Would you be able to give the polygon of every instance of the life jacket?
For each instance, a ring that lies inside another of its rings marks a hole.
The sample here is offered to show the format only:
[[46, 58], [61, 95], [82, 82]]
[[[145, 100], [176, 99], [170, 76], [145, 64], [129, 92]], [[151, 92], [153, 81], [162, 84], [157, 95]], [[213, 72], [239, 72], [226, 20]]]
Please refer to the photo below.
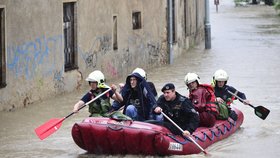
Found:
[[215, 101], [216, 99], [214, 92], [214, 90], [212, 86], [207, 84], [200, 84], [197, 89], [191, 91], [189, 95], [189, 97], [191, 100], [196, 109], [199, 113], [206, 111], [209, 111], [217, 116], [219, 115], [218, 107], [217, 106]]
[[226, 105], [230, 106], [232, 102], [236, 99], [234, 95], [232, 97], [227, 99], [226, 104]]
[[[236, 89], [234, 93], [235, 95], [232, 95], [231, 97], [227, 99], [226, 103], [228, 106], [232, 105], [230, 104], [234, 102], [233, 101], [237, 99], [235, 96], [236, 95], [239, 93], [238, 92]], [[242, 93], [241, 94], [242, 96], [246, 96]]]
[[[98, 98], [98, 99], [93, 102], [89, 104], [89, 107], [90, 117], [96, 117], [105, 116], [106, 113], [110, 110], [111, 106], [109, 92], [102, 96]], [[89, 94], [91, 95], [91, 99], [93, 99], [97, 96], [104, 92], [107, 89], [100, 89], [102, 90], [94, 91], [90, 91]]]

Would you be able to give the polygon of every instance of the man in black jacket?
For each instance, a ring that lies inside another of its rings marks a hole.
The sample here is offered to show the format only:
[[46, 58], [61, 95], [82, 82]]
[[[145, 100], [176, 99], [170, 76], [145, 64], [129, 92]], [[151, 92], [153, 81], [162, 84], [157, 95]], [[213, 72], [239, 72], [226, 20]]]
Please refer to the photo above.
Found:
[[199, 115], [197, 111], [195, 110], [193, 105], [191, 101], [187, 98], [175, 91], [175, 87], [173, 83], [168, 83], [160, 90], [163, 92], [163, 96], [162, 94], [157, 101], [157, 106], [154, 107], [154, 113], [159, 114], [162, 112], [164, 113], [170, 118], [180, 127], [185, 131], [182, 133], [181, 131], [165, 118], [161, 125], [162, 125], [168, 128], [173, 134], [178, 135], [182, 134], [182, 135], [187, 136], [188, 136], [194, 132], [199, 125]]

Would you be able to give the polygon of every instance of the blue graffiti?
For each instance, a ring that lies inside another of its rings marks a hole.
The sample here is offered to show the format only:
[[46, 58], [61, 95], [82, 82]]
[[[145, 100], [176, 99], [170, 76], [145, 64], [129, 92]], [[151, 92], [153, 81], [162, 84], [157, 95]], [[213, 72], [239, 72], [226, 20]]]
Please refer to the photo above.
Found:
[[89, 52], [85, 51], [82, 51], [84, 50], [80, 47], [78, 47], [78, 51], [81, 55], [81, 56], [84, 61], [86, 65], [86, 68], [95, 68], [97, 63], [97, 53], [96, 51], [92, 51], [90, 50]]
[[[21, 45], [11, 45], [7, 47], [7, 68], [11, 71], [15, 73], [16, 78], [23, 76], [28, 80], [34, 78], [37, 72], [43, 76], [47, 76], [51, 74], [55, 69], [57, 62], [61, 60], [63, 52], [62, 49], [62, 35], [58, 35], [46, 38], [45, 36], [37, 38], [33, 41], [27, 42]], [[45, 66], [42, 68], [39, 66]]]
[[53, 80], [54, 82], [54, 88], [59, 90], [63, 90], [65, 85], [64, 81], [63, 72], [61, 71], [56, 70], [54, 74]]

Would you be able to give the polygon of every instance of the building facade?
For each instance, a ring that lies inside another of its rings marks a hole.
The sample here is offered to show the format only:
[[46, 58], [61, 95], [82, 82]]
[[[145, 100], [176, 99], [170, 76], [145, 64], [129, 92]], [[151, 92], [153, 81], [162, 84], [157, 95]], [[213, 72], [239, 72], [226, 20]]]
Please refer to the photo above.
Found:
[[205, 10], [204, 0], [172, 0], [172, 5], [169, 6], [168, 0], [0, 0], [0, 51], [0, 111], [18, 107], [24, 107], [31, 103], [55, 96], [62, 93], [73, 91], [80, 88], [85, 83], [84, 79], [88, 74], [94, 70], [101, 70], [105, 75], [107, 80], [125, 76], [129, 73], [136, 67], [141, 67], [147, 69], [164, 64], [168, 64], [169, 57], [168, 42], [169, 7], [171, 7], [173, 16], [172, 29], [172, 43], [174, 54], [174, 58], [185, 52], [190, 47], [203, 39]]

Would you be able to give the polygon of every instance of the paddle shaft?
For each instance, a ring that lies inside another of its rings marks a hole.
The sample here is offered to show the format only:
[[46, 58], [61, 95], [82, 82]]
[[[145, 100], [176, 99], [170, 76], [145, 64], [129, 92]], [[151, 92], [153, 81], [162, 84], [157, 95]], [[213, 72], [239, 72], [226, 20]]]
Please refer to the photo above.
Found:
[[[234, 96], [238, 99], [242, 101], [244, 103], [246, 101], [244, 100], [238, 96], [236, 96], [238, 95], [231, 92], [232, 91], [227, 90], [228, 92], [229, 93]], [[255, 109], [255, 108], [252, 104], [248, 104], [249, 106]]]
[[[251, 107], [254, 108], [255, 114], [262, 119], [265, 120], [268, 115], [270, 112], [270, 110], [262, 106], [259, 106], [255, 107], [251, 104], [247, 104]], [[229, 93], [234, 96], [238, 99], [244, 103], [246, 101], [244, 100], [238, 96], [236, 96], [238, 95], [231, 92], [232, 91], [227, 90], [228, 92]]]
[[[183, 133], [184, 132], [182, 128], [181, 128], [171, 119], [163, 112], [161, 112], [165, 118], [166, 118], [175, 126]], [[205, 154], [207, 154], [207, 152], [195, 141], [192, 137], [188, 136], [188, 137], [201, 151]]]
[[[40, 139], [42, 140], [44, 139], [58, 130], [62, 124], [63, 121], [67, 118], [73, 115], [76, 112], [73, 112], [71, 113], [65, 117], [64, 117], [60, 119], [56, 119], [58, 118], [51, 119], [35, 129], [35, 132]], [[111, 89], [110, 87], [109, 89], [105, 91], [85, 104], [78, 109], [78, 111], [85, 107], [86, 106], [99, 98], [110, 91]]]
[[[82, 109], [88, 105], [96, 100], [102, 96], [107, 93], [112, 89], [110, 88], [108, 89], [96, 97], [91, 100], [85, 104], [83, 106], [79, 107], [78, 111]], [[75, 113], [76, 112], [73, 112], [71, 113], [65, 117], [64, 116], [65, 119], [69, 117]]]

